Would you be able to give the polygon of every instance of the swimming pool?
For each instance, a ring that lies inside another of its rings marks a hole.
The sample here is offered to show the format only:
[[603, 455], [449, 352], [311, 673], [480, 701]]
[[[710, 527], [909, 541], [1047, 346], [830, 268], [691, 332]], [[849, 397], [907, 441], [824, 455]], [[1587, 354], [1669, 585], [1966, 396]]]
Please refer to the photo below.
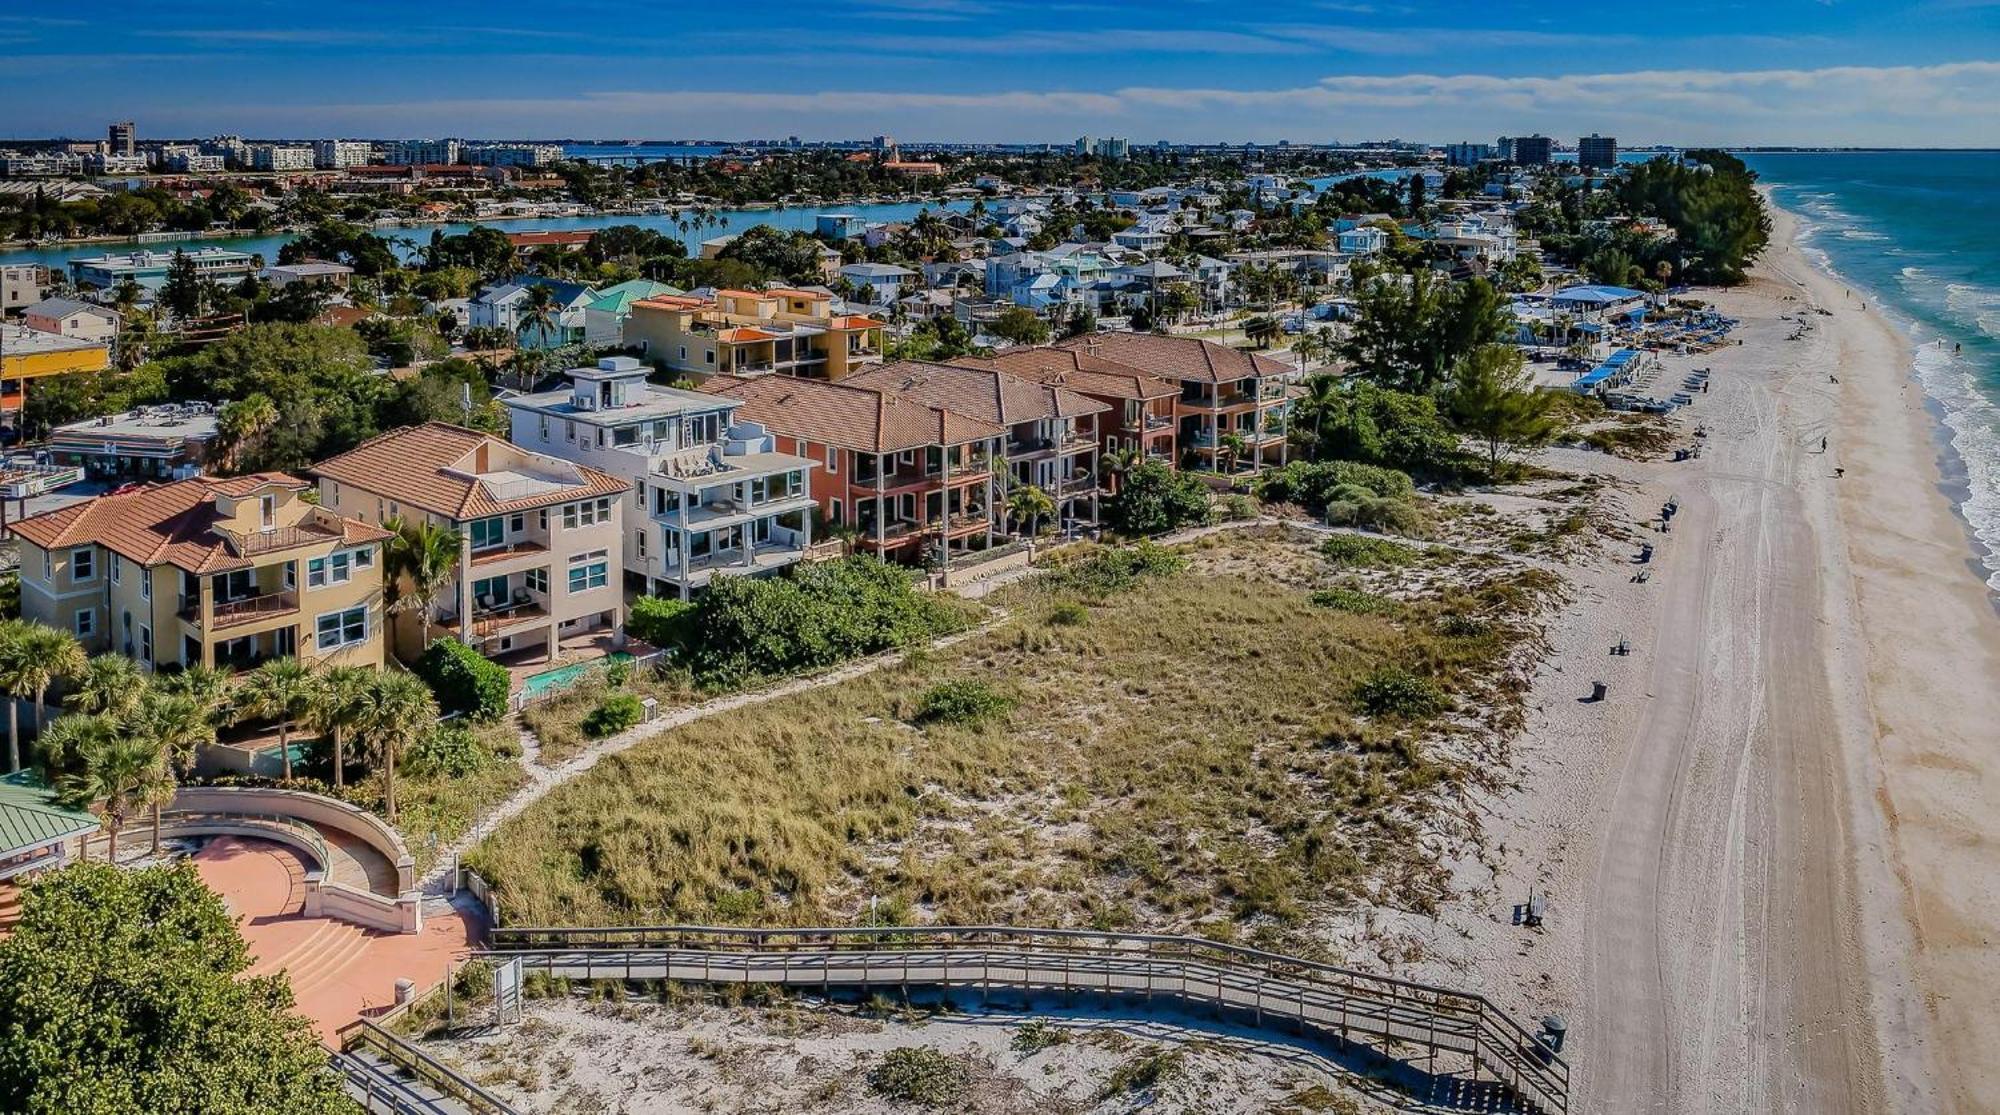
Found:
[[526, 703], [554, 693], [572, 684], [590, 670], [599, 668], [609, 662], [618, 661], [630, 662], [634, 657], [628, 653], [620, 651], [612, 653], [604, 658], [575, 664], [532, 675], [524, 679], [520, 696], [521, 703]]

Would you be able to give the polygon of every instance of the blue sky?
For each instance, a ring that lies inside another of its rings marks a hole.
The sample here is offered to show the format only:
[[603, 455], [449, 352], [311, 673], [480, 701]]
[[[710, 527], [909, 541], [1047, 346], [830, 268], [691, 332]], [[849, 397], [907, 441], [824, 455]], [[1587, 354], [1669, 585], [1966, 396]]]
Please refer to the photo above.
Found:
[[100, 135], [107, 119], [135, 118], [143, 135], [349, 136], [851, 138], [886, 132], [908, 139], [1058, 141], [1084, 134], [1190, 141], [1399, 137], [1443, 141], [1536, 130], [1565, 137], [1597, 130], [1633, 143], [1825, 143], [2000, 146], [2000, 0], [1710, 0], [1576, 4], [1400, 0], [1189, 0], [1136, 3], [1072, 0], [767, 0], [763, 4], [338, 0], [323, 4], [111, 1], [90, 6], [39, 5], [0, 14], [0, 136]]

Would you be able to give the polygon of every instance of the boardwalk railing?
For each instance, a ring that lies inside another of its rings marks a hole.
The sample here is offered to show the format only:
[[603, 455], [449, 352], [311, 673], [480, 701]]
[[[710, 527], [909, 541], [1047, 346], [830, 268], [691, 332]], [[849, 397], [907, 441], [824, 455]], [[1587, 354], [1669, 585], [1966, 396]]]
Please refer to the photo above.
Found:
[[568, 978], [796, 985], [831, 990], [923, 986], [1172, 998], [1194, 1007], [1245, 1016], [1260, 1027], [1287, 1028], [1333, 1038], [1343, 1052], [1355, 1044], [1407, 1065], [1422, 1057], [1435, 1086], [1441, 1072], [1470, 1071], [1470, 1080], [1453, 1080], [1451, 1087], [1468, 1098], [1500, 1092], [1509, 1108], [1551, 1112], [1567, 1111], [1569, 1068], [1527, 1029], [1482, 996], [1192, 937], [999, 927], [751, 929], [670, 926], [634, 928], [494, 928], [489, 941], [492, 953], [521, 957], [526, 968]]
[[[364, 1096], [365, 1111], [412, 1112], [446, 1112], [460, 1108], [475, 1115], [517, 1115], [516, 1111], [502, 1100], [411, 1043], [367, 1019], [359, 1019], [340, 1030], [336, 1066], [347, 1075], [350, 1085]], [[365, 1052], [457, 1102], [454, 1108], [426, 1100], [381, 1071], [381, 1067], [352, 1055]]]

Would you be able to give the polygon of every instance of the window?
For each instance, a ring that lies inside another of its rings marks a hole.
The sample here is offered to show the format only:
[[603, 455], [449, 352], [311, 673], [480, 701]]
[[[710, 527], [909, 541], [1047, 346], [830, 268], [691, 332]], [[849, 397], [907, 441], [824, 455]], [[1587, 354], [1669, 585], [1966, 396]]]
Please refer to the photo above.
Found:
[[573, 443], [576, 439], [576, 427], [574, 422], [565, 420], [565, 440]]
[[837, 525], [844, 524], [843, 505], [842, 501], [838, 499], [831, 500], [831, 510], [830, 521]]
[[548, 509], [544, 508], [537, 511], [538, 525], [538, 529], [545, 531], [548, 529], [549, 521]]
[[142, 566], [138, 571], [141, 599], [147, 601], [152, 599], [152, 573]]
[[260, 530], [269, 532], [275, 529], [275, 511], [276, 495], [265, 494], [259, 498]]
[[636, 556], [644, 560], [647, 556], [647, 534], [643, 528], [635, 532]]
[[82, 547], [71, 551], [71, 573], [73, 582], [89, 581], [95, 577], [95, 550], [89, 547]]
[[470, 528], [471, 547], [475, 552], [500, 546], [505, 542], [505, 520], [500, 515], [472, 521]]
[[617, 427], [613, 432], [612, 441], [615, 446], [629, 446], [637, 444], [639, 439], [639, 428], [636, 424]]
[[296, 572], [297, 566], [296, 562], [288, 562], [283, 566], [282, 581], [283, 590], [292, 590], [296, 588], [297, 577]]
[[475, 604], [485, 604], [489, 602], [495, 607], [506, 604], [510, 600], [508, 578], [505, 574], [474, 581], [472, 587]]
[[139, 625], [138, 630], [139, 661], [149, 665], [153, 660], [152, 632], [149, 626]]
[[838, 466], [837, 451], [831, 444], [825, 447], [824, 459], [826, 471], [830, 474], [838, 474]]
[[322, 652], [364, 642], [367, 637], [367, 609], [365, 605], [336, 612], [319, 615], [316, 620], [317, 646]]
[[374, 547], [365, 547], [351, 551], [354, 568], [364, 569], [373, 567], [375, 560]]
[[548, 441], [550, 435], [549, 430], [549, 419], [546, 413], [538, 414], [538, 426], [540, 439], [544, 442]]
[[716, 364], [716, 354], [714, 350], [709, 350], [705, 352], [705, 362], [711, 365]]
[[351, 577], [352, 553], [347, 551], [339, 551], [323, 559], [311, 559], [308, 563], [308, 587], [318, 588], [333, 584], [347, 583]]
[[75, 635], [80, 638], [90, 638], [95, 633], [95, 608], [86, 608], [76, 613], [74, 619]]
[[582, 554], [572, 555], [569, 560], [568, 577], [568, 592], [573, 594], [604, 587], [608, 582], [608, 564], [605, 551], [599, 550]]
[[516, 513], [511, 516], [509, 523], [509, 529], [513, 534], [518, 535], [525, 533], [525, 513]]
[[611, 500], [607, 497], [595, 500], [566, 504], [562, 508], [563, 529], [576, 529], [581, 526], [589, 526], [610, 521]]
[[114, 552], [109, 555], [109, 574], [112, 584], [121, 584], [122, 560], [120, 555]]
[[548, 572], [544, 567], [527, 570], [523, 575], [523, 584], [529, 591], [546, 595], [549, 587]]

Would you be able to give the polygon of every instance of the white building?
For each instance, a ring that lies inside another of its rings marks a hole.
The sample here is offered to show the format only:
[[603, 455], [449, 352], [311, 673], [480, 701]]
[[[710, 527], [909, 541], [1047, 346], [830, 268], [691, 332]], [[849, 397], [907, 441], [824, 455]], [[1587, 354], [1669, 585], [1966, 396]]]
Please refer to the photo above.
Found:
[[389, 144], [386, 161], [392, 165], [428, 165], [437, 164], [452, 165], [461, 162], [462, 143], [456, 139], [435, 140], [405, 140]]
[[522, 447], [574, 461], [632, 481], [637, 514], [627, 513], [624, 551], [627, 582], [655, 594], [688, 597], [720, 575], [767, 574], [803, 560], [812, 543], [812, 459], [776, 452], [774, 439], [763, 426], [734, 416], [741, 400], [649, 384], [646, 367], [631, 356], [601, 358], [596, 367], [570, 370], [571, 388], [508, 399], [511, 441]]
[[82, 156], [84, 173], [96, 175], [112, 175], [145, 174], [149, 168], [146, 157], [138, 154], [117, 154], [93, 153]]
[[325, 139], [314, 142], [315, 166], [320, 169], [344, 169], [350, 167], [367, 165], [372, 155], [372, 144], [362, 141]]
[[315, 169], [315, 152], [312, 148], [266, 144], [260, 144], [250, 147], [250, 163], [254, 170], [277, 172]]
[[563, 157], [563, 147], [553, 144], [500, 144], [462, 147], [459, 155], [466, 164], [491, 166], [545, 166], [558, 161]]

